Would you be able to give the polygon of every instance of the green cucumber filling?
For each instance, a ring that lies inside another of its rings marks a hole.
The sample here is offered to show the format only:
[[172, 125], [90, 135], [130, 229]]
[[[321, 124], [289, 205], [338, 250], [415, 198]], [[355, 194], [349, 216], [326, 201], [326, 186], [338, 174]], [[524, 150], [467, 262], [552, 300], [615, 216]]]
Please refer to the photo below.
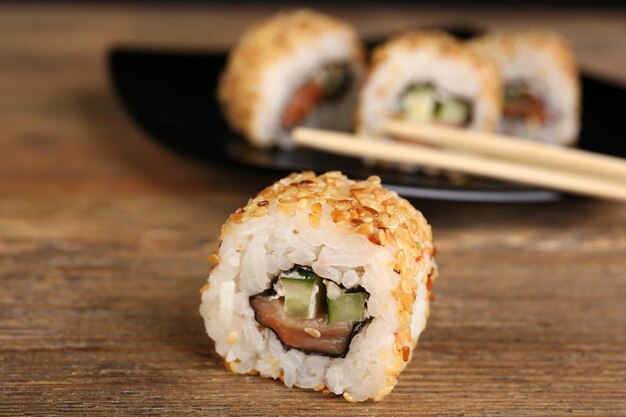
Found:
[[332, 281], [323, 279], [314, 273], [309, 267], [295, 267], [293, 270], [280, 272], [279, 281], [284, 293], [284, 311], [286, 315], [297, 318], [310, 319], [317, 318], [320, 314], [325, 315], [326, 323], [331, 324], [346, 322], [355, 322], [363, 320], [365, 316], [367, 295], [364, 291], [353, 292], [347, 293], [345, 288], [339, 286]]
[[281, 272], [268, 289], [250, 298], [250, 303], [258, 323], [274, 332], [285, 347], [299, 349], [307, 352], [323, 354], [333, 357], [343, 357], [347, 352], [351, 339], [369, 320], [367, 314], [367, 305], [369, 294], [360, 287], [349, 289], [319, 276], [309, 267], [296, 266], [290, 270]]
[[458, 127], [463, 127], [468, 125], [471, 119], [472, 109], [470, 102], [463, 98], [446, 93], [429, 83], [412, 85], [405, 91], [400, 100], [400, 112], [399, 117], [410, 122], [433, 123]]

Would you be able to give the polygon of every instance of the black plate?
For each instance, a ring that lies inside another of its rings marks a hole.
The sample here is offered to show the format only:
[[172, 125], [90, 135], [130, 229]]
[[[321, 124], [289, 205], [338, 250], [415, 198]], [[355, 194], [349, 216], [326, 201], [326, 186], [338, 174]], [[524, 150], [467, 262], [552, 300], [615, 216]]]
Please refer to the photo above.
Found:
[[[167, 51], [130, 48], [115, 48], [110, 53], [109, 66], [115, 90], [129, 114], [153, 138], [173, 149], [208, 162], [263, 170], [278, 176], [292, 171], [311, 170], [318, 172], [340, 170], [351, 177], [362, 178], [372, 175], [379, 175], [387, 186], [404, 196], [453, 200], [496, 202], [534, 202], [556, 200], [563, 196], [559, 193], [491, 180], [475, 178], [461, 185], [455, 185], [444, 178], [432, 178], [421, 175], [365, 166], [357, 159], [327, 154], [308, 149], [283, 150], [259, 150], [251, 146], [230, 130], [222, 116], [215, 98], [216, 82], [225, 62], [225, 53]], [[623, 110], [626, 99], [626, 91], [623, 87], [583, 73], [582, 79], [583, 85], [584, 109], [579, 146], [584, 149], [626, 158], [625, 114]]]

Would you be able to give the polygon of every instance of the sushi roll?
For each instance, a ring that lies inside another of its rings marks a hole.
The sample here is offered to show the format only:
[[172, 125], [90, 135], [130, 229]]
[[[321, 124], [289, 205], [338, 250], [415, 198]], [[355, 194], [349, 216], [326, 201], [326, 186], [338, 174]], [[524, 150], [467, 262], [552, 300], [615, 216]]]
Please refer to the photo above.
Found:
[[503, 133], [558, 145], [572, 145], [576, 143], [580, 126], [580, 82], [574, 54], [563, 38], [555, 33], [544, 31], [530, 31], [517, 33], [496, 33], [487, 35], [470, 43], [472, 48], [488, 58], [495, 60], [501, 69], [504, 79], [502, 118], [498, 125], [498, 130]]
[[380, 400], [392, 391], [399, 375], [409, 362], [429, 314], [430, 291], [437, 273], [430, 227], [422, 214], [408, 202], [382, 187], [378, 176], [355, 182], [336, 171], [317, 176], [312, 171], [292, 174], [268, 187], [231, 215], [221, 229], [219, 251], [210, 257], [216, 264], [203, 288], [200, 311], [208, 334], [215, 342], [215, 349], [224, 359], [229, 370], [242, 374], [258, 374], [283, 381], [285, 385], [341, 394], [348, 401]]
[[425, 122], [488, 131], [495, 128], [500, 112], [500, 74], [496, 66], [489, 60], [482, 59], [465, 47], [463, 43], [444, 33], [432, 31], [421, 31], [402, 34], [391, 39], [374, 50], [369, 70], [359, 96], [357, 115], [357, 132], [367, 135], [378, 135], [386, 119], [392, 118], [414, 122]]
[[289, 146], [291, 129], [300, 124], [339, 130], [351, 129], [356, 96], [364, 65], [364, 49], [356, 31], [348, 24], [335, 18], [306, 9], [298, 9], [281, 13], [255, 25], [246, 32], [230, 53], [218, 87], [218, 98], [226, 118], [234, 130], [244, 135], [251, 144], [260, 147], [270, 147], [277, 144]]

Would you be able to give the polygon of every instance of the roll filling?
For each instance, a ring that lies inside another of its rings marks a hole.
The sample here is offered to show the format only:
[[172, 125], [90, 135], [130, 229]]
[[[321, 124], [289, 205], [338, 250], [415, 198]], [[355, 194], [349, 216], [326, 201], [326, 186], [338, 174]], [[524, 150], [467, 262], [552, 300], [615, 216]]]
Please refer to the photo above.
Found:
[[465, 44], [445, 33], [433, 31], [416, 31], [403, 33], [376, 47], [373, 52], [368, 73], [360, 93], [356, 116], [356, 130], [360, 135], [384, 139], [386, 119], [395, 118], [413, 123], [427, 123], [467, 129], [493, 131], [500, 117], [501, 85], [501, 75], [496, 65], [472, 52]]
[[282, 113], [281, 122], [282, 129], [288, 131], [298, 124], [322, 102], [327, 101], [334, 101], [339, 99], [348, 91], [352, 77], [348, 63], [334, 63], [325, 65], [307, 82], [296, 91]]
[[272, 330], [286, 348], [295, 348], [306, 352], [317, 353], [333, 357], [345, 357], [351, 340], [367, 321], [366, 305], [369, 294], [360, 287], [348, 289], [329, 280], [323, 279], [313, 272], [310, 267], [296, 266], [290, 270], [281, 272], [268, 289], [250, 298], [250, 304], [255, 313], [255, 317], [258, 323]]
[[426, 122], [452, 126], [455, 127], [465, 127], [470, 123], [472, 106], [468, 100], [436, 87], [432, 83], [412, 84], [401, 96], [401, 110], [397, 117], [401, 119], [413, 122]]
[[529, 81], [519, 80], [507, 82], [504, 89], [503, 122], [505, 131], [507, 126], [521, 123], [530, 128], [534, 126], [538, 127], [546, 124], [548, 120], [548, 113], [541, 95], [538, 91], [538, 87], [533, 87]]

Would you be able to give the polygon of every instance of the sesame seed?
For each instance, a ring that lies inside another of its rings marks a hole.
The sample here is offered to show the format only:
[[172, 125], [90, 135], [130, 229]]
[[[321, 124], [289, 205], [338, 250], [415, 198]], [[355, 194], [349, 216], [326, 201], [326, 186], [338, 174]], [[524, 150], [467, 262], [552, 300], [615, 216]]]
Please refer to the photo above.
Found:
[[295, 214], [295, 208], [293, 204], [279, 204], [278, 206], [278, 210], [283, 214], [288, 215], [286, 216], [291, 216]]
[[378, 237], [377, 234], [373, 234], [373, 233], [368, 235], [368, 240], [373, 243], [377, 245], [381, 245], [381, 242]]
[[325, 388], [327, 387], [323, 384], [325, 383], [320, 383], [313, 388], [316, 391], [321, 391]]
[[209, 289], [210, 285], [210, 281], [207, 281], [199, 290], [199, 291], [201, 294], [205, 292], [205, 291]]
[[382, 247], [386, 245], [387, 238], [386, 237], [385, 230], [383, 229], [379, 229], [378, 232], [378, 238], [381, 243]]
[[257, 208], [250, 212], [250, 216], [253, 217], [262, 217], [266, 215], [267, 213], [267, 208], [265, 207], [257, 207]]
[[311, 336], [317, 338], [321, 337], [321, 333], [316, 329], [306, 327], [308, 328], [304, 328], [304, 332], [305, 332]]
[[321, 218], [319, 215], [312, 213], [308, 215], [310, 225], [315, 229], [320, 228]]
[[357, 219], [351, 219], [350, 222], [353, 226], [358, 226], [364, 223], [364, 221], [360, 219], [356, 218]]
[[408, 346], [404, 346], [402, 349], [402, 357], [405, 362], [409, 361], [411, 350]]
[[316, 214], [321, 214], [322, 212], [322, 206], [320, 203], [316, 203], [311, 206], [311, 211]]
[[357, 402], [355, 398], [348, 392], [344, 392], [343, 395], [344, 399], [348, 401], [348, 402], [355, 403]]
[[364, 210], [368, 212], [374, 216], [378, 216], [379, 214], [379, 212], [373, 208], [366, 206], [364, 206], [363, 209]]
[[219, 263], [220, 261], [220, 257], [218, 253], [212, 253], [212, 254], [208, 256], [208, 262], [211, 263]]
[[370, 223], [364, 223], [357, 227], [356, 227], [355, 231], [360, 234], [367, 235], [371, 234], [373, 231], [373, 225]]

